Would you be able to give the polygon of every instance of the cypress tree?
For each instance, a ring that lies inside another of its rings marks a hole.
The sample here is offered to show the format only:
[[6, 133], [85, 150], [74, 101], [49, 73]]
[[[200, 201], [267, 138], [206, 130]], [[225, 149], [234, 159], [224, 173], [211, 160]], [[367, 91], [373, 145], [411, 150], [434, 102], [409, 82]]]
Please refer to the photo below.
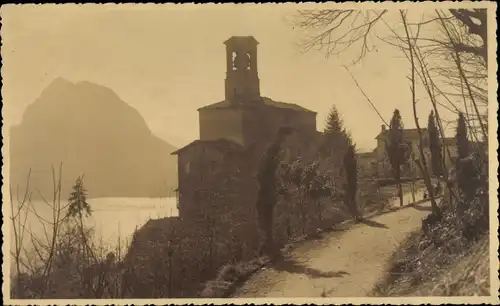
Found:
[[398, 109], [395, 109], [391, 120], [389, 129], [386, 140], [386, 150], [392, 172], [398, 188], [398, 195], [400, 199], [400, 206], [403, 206], [403, 196], [401, 182], [401, 166], [406, 162], [407, 156], [408, 151], [404, 142], [404, 127], [403, 123], [402, 118]]
[[431, 111], [428, 118], [428, 123], [429, 143], [429, 147], [431, 154], [431, 162], [432, 170], [433, 174], [437, 177], [441, 176], [443, 171], [442, 162], [441, 146], [439, 134], [436, 124], [433, 110]]
[[350, 144], [344, 156], [344, 167], [346, 175], [346, 186], [345, 190], [346, 198], [346, 203], [354, 218], [357, 219], [359, 218], [359, 213], [357, 207], [356, 201], [357, 185], [358, 180], [357, 173], [357, 159], [355, 151], [355, 144]]
[[466, 168], [462, 162], [464, 160], [468, 157], [469, 153], [469, 145], [467, 137], [467, 127], [465, 119], [463, 113], [459, 113], [459, 116], [457, 124], [456, 134], [455, 139], [456, 137], [457, 155], [456, 166], [457, 180], [458, 186], [463, 193], [467, 193], [468, 188], [467, 187], [469, 179], [466, 169], [461, 168]]
[[467, 135], [468, 132], [466, 122], [463, 113], [459, 113], [459, 115], [456, 132], [457, 155], [459, 159], [461, 159], [466, 158], [469, 154], [469, 145]]
[[287, 135], [291, 133], [291, 128], [284, 127], [279, 130], [275, 139], [265, 152], [263, 157], [260, 162], [257, 177], [259, 188], [256, 205], [258, 217], [259, 225], [265, 236], [265, 239], [262, 250], [263, 252], [274, 256], [275, 250], [273, 235], [273, 229], [274, 211], [277, 201], [278, 193], [281, 191], [278, 185], [276, 172], [277, 172], [280, 162], [280, 158], [279, 154], [282, 143]]

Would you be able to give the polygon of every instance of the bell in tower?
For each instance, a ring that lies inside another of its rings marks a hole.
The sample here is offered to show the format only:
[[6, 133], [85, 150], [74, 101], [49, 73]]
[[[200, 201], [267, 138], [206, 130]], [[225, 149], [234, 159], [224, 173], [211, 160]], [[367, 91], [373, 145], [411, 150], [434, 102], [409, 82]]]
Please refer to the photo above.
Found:
[[225, 95], [226, 101], [230, 101], [234, 103], [243, 103], [254, 102], [260, 100], [260, 94], [259, 81], [257, 69], [257, 47], [258, 43], [253, 36], [234, 36], [225, 41], [226, 48], [227, 70], [225, 85]]

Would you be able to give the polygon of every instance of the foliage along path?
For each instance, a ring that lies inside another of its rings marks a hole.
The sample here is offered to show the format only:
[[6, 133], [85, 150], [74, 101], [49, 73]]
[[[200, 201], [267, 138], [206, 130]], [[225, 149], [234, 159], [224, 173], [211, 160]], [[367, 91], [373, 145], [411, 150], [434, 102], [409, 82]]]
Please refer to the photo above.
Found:
[[[232, 297], [237, 298], [278, 297], [361, 297], [369, 294], [377, 281], [383, 277], [389, 260], [392, 254], [409, 233], [421, 227], [421, 220], [430, 213], [430, 204], [426, 202], [411, 207], [407, 207], [371, 218], [364, 223], [357, 224], [329, 233], [318, 239], [304, 242], [285, 255], [285, 259], [256, 273], [239, 288], [235, 292]], [[410, 195], [405, 194], [404, 204], [408, 203]], [[421, 192], [417, 194], [417, 200], [422, 199]], [[395, 203], [399, 204], [399, 199], [395, 199]]]

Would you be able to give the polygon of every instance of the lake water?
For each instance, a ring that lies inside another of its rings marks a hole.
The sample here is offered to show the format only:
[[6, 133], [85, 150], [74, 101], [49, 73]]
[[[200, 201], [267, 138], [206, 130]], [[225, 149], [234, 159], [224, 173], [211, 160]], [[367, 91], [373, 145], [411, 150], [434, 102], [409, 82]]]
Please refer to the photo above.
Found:
[[[157, 219], [172, 216], [177, 216], [178, 212], [176, 206], [176, 197], [171, 198], [101, 198], [87, 199], [92, 209], [92, 215], [87, 218], [86, 225], [91, 226], [95, 229], [95, 240], [98, 245], [102, 245], [108, 249], [115, 249], [118, 245], [119, 238], [123, 253], [129, 243], [136, 228], [138, 229], [142, 226], [150, 219]], [[26, 227], [39, 238], [43, 239], [44, 235], [42, 223], [48, 224], [41, 221], [32, 210], [28, 211], [24, 210], [22, 215], [28, 213]], [[52, 220], [52, 212], [45, 202], [33, 202], [31, 206], [35, 208], [38, 215], [48, 220]], [[31, 241], [30, 236], [26, 234], [22, 244], [30, 248]], [[12, 228], [12, 221], [10, 221], [11, 237], [14, 238], [14, 234]], [[66, 205], [61, 202], [61, 206]], [[13, 239], [11, 245], [13, 247]]]

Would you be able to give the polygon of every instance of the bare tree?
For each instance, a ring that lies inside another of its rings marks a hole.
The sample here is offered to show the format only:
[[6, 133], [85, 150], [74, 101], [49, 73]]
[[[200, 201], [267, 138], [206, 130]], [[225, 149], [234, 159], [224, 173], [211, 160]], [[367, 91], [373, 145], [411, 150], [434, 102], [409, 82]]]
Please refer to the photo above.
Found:
[[478, 46], [468, 41], [452, 41], [454, 48], [458, 52], [465, 52], [474, 54], [483, 58], [487, 65], [488, 55], [487, 48], [488, 50], [487, 31], [487, 9], [450, 9], [449, 11], [457, 20], [461, 22], [464, 28], [466, 28], [469, 34], [474, 34], [480, 37], [483, 44]]
[[293, 21], [294, 26], [307, 31], [306, 38], [301, 44], [303, 51], [306, 52], [314, 49], [326, 51], [326, 56], [335, 55], [339, 54], [347, 50], [351, 46], [360, 44], [360, 52], [359, 56], [355, 62], [359, 61], [369, 52], [374, 49], [372, 33], [376, 25], [381, 21], [387, 10], [361, 10], [323, 9], [318, 10], [299, 10]]
[[[352, 47], [360, 47], [360, 52], [358, 61], [370, 51], [377, 50], [375, 41], [385, 42], [388, 37], [377, 36], [377, 28], [389, 26], [384, 18], [391, 13], [387, 10], [326, 9], [311, 9], [309, 10], [299, 10], [292, 20], [293, 26], [305, 31], [305, 37], [300, 45], [305, 52], [315, 49], [324, 50], [327, 56], [341, 53]], [[462, 35], [460, 40], [450, 42], [453, 48], [462, 53], [470, 53], [481, 57], [487, 62], [487, 9], [450, 9], [443, 20], [458, 23], [468, 36]], [[439, 22], [440, 18], [435, 16], [426, 16], [426, 18], [414, 23], [408, 23], [408, 26], [418, 26], [431, 24]], [[478, 35], [482, 41], [482, 45], [478, 45], [471, 36]], [[432, 39], [432, 41], [445, 45], [449, 42]]]
[[[479, 104], [481, 100], [487, 105], [487, 98], [478, 97], [477, 92], [481, 89], [474, 80], [484, 81], [487, 77], [487, 63], [487, 38], [486, 15], [486, 10], [475, 10], [472, 12], [465, 10], [454, 10], [454, 16], [459, 16], [460, 20], [466, 25], [470, 33], [478, 35], [481, 37], [483, 44], [478, 47], [471, 47], [472, 49], [479, 50], [479, 55], [485, 62], [485, 66], [479, 71], [484, 71], [481, 76], [470, 75], [467, 70], [468, 66], [464, 59], [460, 54], [462, 43], [453, 36], [453, 30], [445, 20], [440, 12], [436, 12], [439, 18], [442, 28], [453, 47], [451, 56], [456, 67], [461, 84], [461, 88], [464, 99], [469, 98], [472, 107], [477, 121], [484, 137], [486, 140], [488, 135], [484, 121], [487, 117], [480, 110]], [[479, 20], [481, 24], [477, 25], [470, 18], [475, 18]], [[483, 91], [486, 96], [488, 91]], [[464, 109], [467, 110], [466, 104]]]
[[[456, 114], [460, 111], [452, 100], [463, 99], [465, 104], [461, 111], [466, 112], [466, 118], [474, 128], [469, 131], [480, 130], [483, 136], [487, 130], [487, 69], [487, 9], [451, 9], [449, 10], [436, 10], [435, 12], [417, 16], [416, 22], [406, 22], [410, 32], [417, 32], [412, 37], [415, 48], [421, 50], [421, 54], [427, 58], [426, 70], [434, 75], [436, 82], [432, 82], [432, 90], [437, 92], [436, 96], [444, 101], [436, 101], [439, 106]], [[360, 53], [355, 63], [382, 44], [392, 45], [401, 48], [401, 40], [405, 38], [404, 30], [393, 21], [400, 18], [392, 15], [393, 11], [385, 10], [319, 9], [315, 10], [300, 10], [293, 18], [293, 26], [304, 31], [304, 38], [300, 45], [304, 52], [316, 49], [324, 52], [327, 56], [351, 50]], [[424, 26], [429, 34], [423, 36]], [[390, 34], [378, 35], [383, 32]], [[368, 99], [377, 112], [372, 102]]]
[[[96, 255], [99, 250], [103, 251], [103, 246], [91, 242], [92, 228], [83, 228], [82, 223], [70, 222], [74, 216], [78, 218], [79, 214], [76, 209], [71, 210], [74, 215], [67, 213], [70, 203], [64, 204], [61, 200], [62, 163], [57, 174], [53, 166], [52, 171], [53, 191], [52, 200], [48, 200], [37, 190], [42, 201], [37, 203], [32, 202], [28, 175], [25, 195], [22, 200], [13, 201], [11, 196], [12, 221], [14, 232], [14, 250], [12, 251], [16, 272], [11, 276], [13, 280], [12, 296], [16, 298], [32, 298], [63, 297], [72, 298], [84, 296], [89, 298], [102, 296], [108, 289], [108, 295], [114, 296], [116, 292], [112, 290], [109, 279], [110, 273], [115, 273], [115, 259], [113, 253], [108, 254], [107, 259]], [[94, 286], [94, 291], [88, 290], [90, 283], [96, 278], [100, 280]], [[82, 205], [73, 207], [85, 210]]]
[[[488, 61], [487, 46], [487, 8], [477, 9], [463, 9], [435, 10], [419, 16], [414, 15], [415, 22], [408, 21], [409, 12], [405, 13], [405, 27], [398, 27], [401, 16], [393, 19], [393, 11], [351, 10], [318, 10], [300, 11], [295, 17], [295, 26], [306, 32], [302, 46], [304, 51], [315, 49], [325, 51], [326, 55], [338, 54], [353, 48], [359, 48], [360, 59], [370, 51], [378, 49], [379, 44], [386, 44], [402, 50], [406, 57], [417, 69], [413, 72], [420, 80], [432, 103], [437, 125], [441, 138], [445, 138], [446, 123], [439, 111], [450, 112], [453, 117], [463, 112], [471, 140], [487, 142], [488, 113], [487, 68]], [[457, 198], [444, 163], [443, 164], [443, 174], [451, 196]], [[414, 52], [410, 52], [407, 33], [411, 34], [411, 46]], [[450, 149], [445, 145], [444, 152], [451, 160]], [[377, 35], [387, 29], [389, 34]], [[371, 105], [378, 112], [373, 102], [368, 99]], [[366, 95], [354, 79], [361, 92]], [[485, 154], [477, 148], [481, 156]]]
[[405, 28], [411, 66], [411, 77], [410, 79], [411, 83], [410, 88], [412, 95], [412, 100], [414, 119], [417, 129], [420, 143], [418, 147], [419, 148], [420, 158], [419, 162], [417, 163], [423, 175], [425, 184], [430, 198], [432, 207], [433, 213], [438, 218], [441, 214], [439, 207], [438, 207], [434, 197], [434, 192], [428, 170], [426, 158], [423, 149], [423, 138], [421, 130], [419, 125], [417, 113], [416, 108], [417, 99], [416, 98], [416, 89], [415, 82], [416, 78], [415, 74], [416, 68], [414, 57], [414, 52], [411, 35], [410, 34], [407, 23], [406, 15], [404, 11], [400, 10], [401, 19]]

